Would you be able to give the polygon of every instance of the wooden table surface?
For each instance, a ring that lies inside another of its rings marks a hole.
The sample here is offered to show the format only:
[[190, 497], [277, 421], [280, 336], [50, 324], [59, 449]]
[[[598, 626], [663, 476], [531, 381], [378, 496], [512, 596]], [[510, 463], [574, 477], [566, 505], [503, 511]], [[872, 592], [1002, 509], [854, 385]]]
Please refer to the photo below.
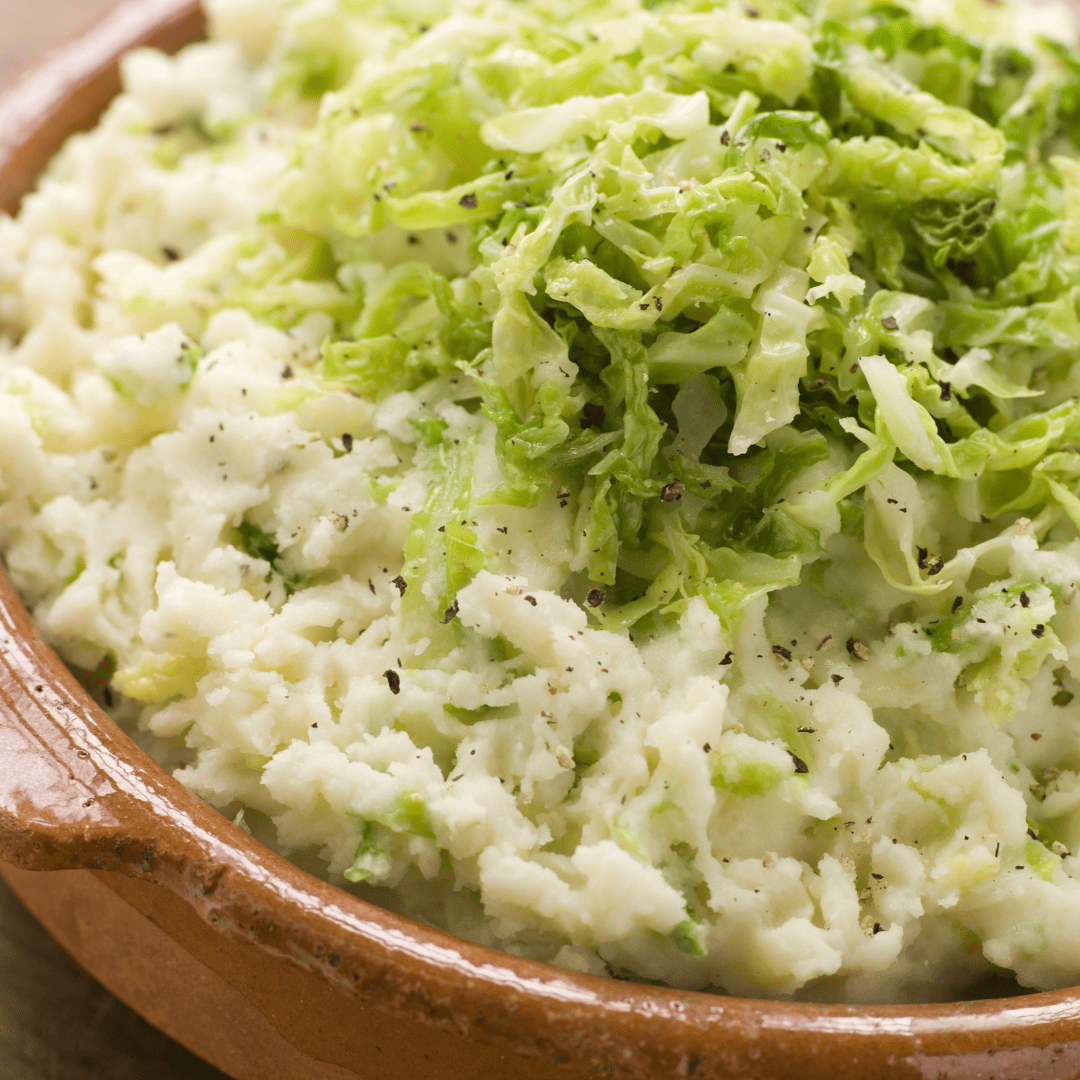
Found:
[[[0, 1077], [4, 1080], [225, 1080], [224, 1076], [163, 1035], [100, 986], [74, 962], [30, 916], [4, 883], [0, 880]], [[67, 38], [111, 7], [117, 0], [0, 0], [0, 85], [7, 82], [38, 55]]]

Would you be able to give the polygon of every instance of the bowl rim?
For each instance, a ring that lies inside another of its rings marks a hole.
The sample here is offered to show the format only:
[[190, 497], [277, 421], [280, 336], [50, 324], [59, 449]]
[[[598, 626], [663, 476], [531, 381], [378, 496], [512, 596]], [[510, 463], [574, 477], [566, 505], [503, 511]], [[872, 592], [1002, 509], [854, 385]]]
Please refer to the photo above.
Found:
[[[477, 1032], [509, 1051], [521, 1048], [523, 1023], [535, 1034], [535, 1051], [627, 1075], [725, 1075], [738, 1063], [759, 1070], [769, 1040], [791, 1047], [783, 1060], [798, 1068], [844, 1055], [917, 1064], [943, 1060], [985, 1063], [985, 1056], [1056, 1046], [1080, 1049], [1080, 990], [1074, 988], [1007, 998], [925, 1005], [834, 1005], [742, 998], [648, 986], [573, 972], [479, 946], [398, 916], [310, 875], [257, 841], [192, 794], [139, 749], [94, 702], [41, 637], [6, 574], [0, 570], [0, 858], [26, 869], [106, 868], [153, 881], [175, 893], [218, 929], [319, 974], [390, 1013]], [[126, 0], [93, 27], [45, 57], [0, 93], [0, 205], [12, 206], [59, 137], [79, 128], [116, 92], [118, 56], [144, 42], [172, 50], [197, 36], [202, 20], [196, 0]], [[638, 1049], [631, 1062], [624, 1056], [628, 1045]], [[605, 1038], [597, 1038], [597, 1019], [602, 1018]], [[728, 1063], [718, 1072], [721, 1048]]]

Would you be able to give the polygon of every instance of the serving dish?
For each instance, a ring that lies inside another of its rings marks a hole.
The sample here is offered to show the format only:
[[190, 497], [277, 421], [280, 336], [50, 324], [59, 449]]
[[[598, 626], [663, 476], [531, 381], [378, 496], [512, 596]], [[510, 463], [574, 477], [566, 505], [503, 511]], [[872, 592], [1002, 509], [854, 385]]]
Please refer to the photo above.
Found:
[[[480, 948], [402, 919], [317, 880], [260, 845], [159, 769], [99, 710], [38, 635], [5, 575], [0, 574], [0, 872], [58, 940], [105, 985], [166, 1032], [235, 1078], [437, 1077], [736, 1077], [875, 1078], [1074, 1077], [1080, 1073], [1080, 991], [934, 1006], [854, 1007], [775, 1003], [661, 989], [579, 975]], [[82, 38], [54, 54], [0, 97], [0, 206], [11, 211], [67, 135], [90, 124], [119, 88], [117, 57], [143, 42], [172, 51], [204, 34], [204, 19], [191, 0], [130, 0]]]

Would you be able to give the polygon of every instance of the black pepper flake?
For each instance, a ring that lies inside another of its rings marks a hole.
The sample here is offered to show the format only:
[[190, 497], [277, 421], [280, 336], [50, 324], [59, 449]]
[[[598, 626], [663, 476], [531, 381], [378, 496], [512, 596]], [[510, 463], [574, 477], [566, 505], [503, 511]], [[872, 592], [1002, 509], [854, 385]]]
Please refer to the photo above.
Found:
[[475, 193], [468, 193], [459, 199], [459, 205], [467, 209], [474, 209], [478, 207], [478, 200]]
[[599, 403], [587, 402], [582, 409], [581, 428], [602, 428], [605, 420], [605, 406]]
[[398, 589], [400, 594], [403, 596], [406, 590], [407, 584], [403, 576], [399, 575], [392, 582]]
[[920, 569], [926, 569], [928, 564], [928, 549], [924, 547], [917, 547], [917, 564]]
[[535, 597], [531, 595], [525, 595], [524, 600], [534, 607], [538, 606], [537, 605], [537, 601]]
[[782, 658], [785, 662], [790, 663], [792, 659], [792, 654], [790, 650], [783, 646], [779, 645], [774, 645], [772, 648], [772, 652], [776, 655]]
[[840, 682], [843, 681], [843, 676], [835, 673], [831, 675], [831, 679], [834, 685], [839, 685]]
[[705, 753], [709, 753], [711, 750], [711, 744], [707, 742], [704, 743], [702, 748]]
[[1045, 633], [1045, 625], [1040, 623], [1035, 626], [1032, 630], [1032, 635], [1037, 638], [1042, 638]]
[[798, 733], [813, 734], [817, 730], [811, 727], [804, 726], [797, 728]]
[[897, 319], [890, 315], [882, 318], [881, 322], [884, 329], [891, 331], [895, 331], [899, 329]]
[[943, 570], [945, 564], [943, 558], [939, 555], [935, 555], [928, 560], [927, 567], [927, 572], [929, 576], [935, 576]]
[[459, 605], [457, 600], [455, 599], [449, 607], [445, 610], [442, 622], [444, 625], [452, 622], [459, 612]]
[[384, 676], [392, 693], [396, 695], [400, 693], [400, 677], [397, 671], [389, 669], [384, 672]]
[[950, 401], [952, 398], [952, 390], [951, 383], [944, 381], [939, 381], [940, 396], [942, 401]]
[[600, 606], [605, 602], [606, 596], [606, 590], [602, 588], [592, 588], [585, 599], [589, 606], [595, 608]]
[[872, 873], [870, 875], [873, 879], [878, 881], [883, 880], [883, 875], [878, 873]]
[[794, 764], [796, 774], [809, 774], [809, 768], [805, 762], [798, 756], [788, 749], [788, 753]]
[[161, 248], [162, 254], [166, 260], [173, 262], [179, 260], [180, 256], [179, 252], [171, 246], [166, 245]]
[[963, 598], [960, 596], [955, 597], [950, 610], [954, 613], [963, 605]]
[[660, 495], [661, 500], [665, 502], [672, 502], [680, 500], [683, 492], [685, 491], [685, 487], [679, 480], [673, 480], [666, 484], [661, 488]]
[[663, 311], [662, 299], [658, 296], [654, 298], [654, 305], [657, 311]]
[[858, 639], [854, 637], [850, 637], [846, 643], [846, 648], [850, 655], [864, 661], [870, 659], [870, 654], [867, 646]]
[[719, 662], [721, 666], [731, 665], [733, 661], [733, 655], [732, 651], [728, 651], [722, 660]]
[[1019, 598], [1022, 607], [1027, 609], [1030, 605], [1030, 598], [1026, 591], [1022, 591]]
[[726, 147], [730, 144], [731, 139], [730, 134], [726, 129], [721, 133], [720, 140], [721, 144]]
[[878, 922], [873, 923], [873, 934], [876, 935], [884, 930], [883, 926]]
[[281, 378], [284, 380], [291, 380], [295, 376], [292, 368], [290, 365], [286, 365], [281, 373]]
[[342, 434], [341, 439], [343, 447], [346, 453], [348, 453], [352, 451], [354, 443], [354, 437], [349, 433], [347, 432]]
[[961, 282], [969, 287], [973, 285], [978, 265], [977, 259], [971, 258], [972, 259], [948, 260], [946, 265], [950, 271], [954, 273]]

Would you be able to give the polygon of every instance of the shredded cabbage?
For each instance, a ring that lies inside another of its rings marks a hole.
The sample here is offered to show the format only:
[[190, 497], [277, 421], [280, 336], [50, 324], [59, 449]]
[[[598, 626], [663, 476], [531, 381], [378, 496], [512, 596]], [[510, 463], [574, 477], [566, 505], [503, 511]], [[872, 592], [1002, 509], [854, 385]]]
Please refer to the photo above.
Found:
[[[282, 223], [326, 237], [346, 264], [380, 257], [388, 229], [411, 230], [413, 240], [456, 226], [468, 230], [470, 262], [458, 272], [435, 262], [403, 262], [365, 291], [357, 319], [341, 321], [323, 350], [326, 380], [376, 398], [459, 371], [496, 427], [501, 486], [457, 500], [467, 519], [470, 499], [531, 505], [556, 484], [580, 506], [580, 571], [606, 594], [593, 618], [649, 631], [700, 594], [728, 621], [754, 596], [792, 582], [792, 565], [817, 562], [842, 515], [860, 535], [875, 472], [856, 465], [864, 448], [851, 422], [874, 433], [876, 460], [947, 493], [963, 482], [957, 547], [1000, 531], [1018, 513], [1044, 516], [1047, 529], [1076, 515], [1076, 491], [1052, 462], [1080, 437], [1080, 412], [1060, 399], [1080, 337], [1076, 146], [1070, 141], [1080, 115], [1080, 54], [1054, 40], [1006, 47], [1009, 14], [956, 34], [901, 7], [875, 6], [836, 22], [825, 5], [711, 9], [693, 3], [529, 5], [490, 2], [442, 7], [414, 20], [377, 3], [364, 8], [391, 44], [356, 61], [345, 51], [335, 60], [336, 82], [282, 189]], [[816, 456], [795, 457], [775, 482], [775, 460], [809, 439], [852, 482], [809, 480]], [[690, 416], [682, 387], [706, 373], [710, 417]], [[413, 548], [430, 540], [435, 501], [414, 522]], [[866, 535], [867, 552], [885, 568], [884, 534], [876, 524]], [[757, 567], [741, 604], [729, 598], [749, 559]], [[450, 594], [431, 585], [427, 616], [440, 619]], [[482, 544], [469, 540], [462, 567], [484, 565]], [[412, 603], [418, 637], [432, 630]], [[832, 502], [837, 513], [807, 512]]]

